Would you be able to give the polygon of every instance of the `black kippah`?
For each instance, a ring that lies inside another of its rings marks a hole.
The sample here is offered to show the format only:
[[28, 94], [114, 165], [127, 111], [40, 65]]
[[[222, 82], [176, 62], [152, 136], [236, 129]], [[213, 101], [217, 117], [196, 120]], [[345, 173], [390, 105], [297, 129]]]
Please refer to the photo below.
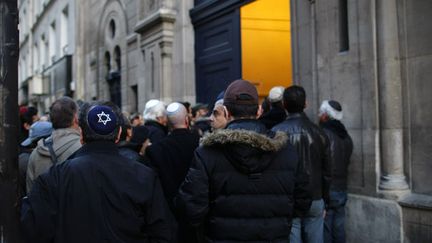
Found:
[[342, 112], [342, 108], [339, 102], [333, 100], [329, 100], [331, 101], [328, 101], [329, 105], [334, 109], [340, 112], [341, 110]]

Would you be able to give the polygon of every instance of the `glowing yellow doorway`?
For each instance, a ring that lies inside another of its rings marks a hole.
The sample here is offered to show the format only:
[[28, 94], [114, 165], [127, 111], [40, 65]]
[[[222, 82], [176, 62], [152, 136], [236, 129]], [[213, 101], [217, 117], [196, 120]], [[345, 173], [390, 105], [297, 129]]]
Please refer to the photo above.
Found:
[[246, 5], [241, 8], [241, 40], [242, 62], [242, 75], [244, 79], [256, 82], [257, 87], [260, 97], [267, 96], [270, 89], [274, 86], [280, 85], [285, 87], [292, 84], [291, 44], [290, 9], [289, 0], [258, 0]]

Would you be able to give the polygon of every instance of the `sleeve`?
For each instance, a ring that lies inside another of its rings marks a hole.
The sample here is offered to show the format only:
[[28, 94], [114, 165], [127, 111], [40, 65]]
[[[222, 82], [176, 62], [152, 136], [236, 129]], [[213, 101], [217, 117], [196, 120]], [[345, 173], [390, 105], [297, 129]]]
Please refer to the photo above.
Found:
[[195, 156], [183, 183], [180, 188], [178, 196], [175, 201], [177, 209], [180, 215], [184, 215], [191, 225], [197, 226], [203, 223], [204, 219], [208, 212], [209, 204], [209, 183], [207, 171], [200, 156], [196, 150]]
[[[311, 205], [312, 199], [309, 188], [310, 186], [310, 177], [303, 163], [298, 160], [295, 175], [294, 199], [294, 210], [293, 217], [302, 217], [306, 216], [306, 215], [309, 210]], [[296, 159], [300, 158], [297, 155], [296, 157]]]
[[37, 153], [36, 149], [32, 151], [31, 155], [30, 153], [29, 161], [27, 166], [26, 177], [26, 189], [27, 193], [29, 193], [33, 185], [34, 180], [36, 179], [35, 176], [34, 159], [35, 153]]
[[169, 209], [165, 198], [163, 192], [160, 182], [156, 174], [153, 184], [152, 195], [150, 204], [146, 208], [146, 216], [147, 214], [146, 223], [147, 223], [146, 232], [149, 236], [150, 242], [154, 243], [159, 242], [171, 242], [174, 237], [174, 233], [176, 232], [175, 225], [175, 220], [172, 215]]
[[304, 133], [287, 133], [288, 137], [288, 140], [291, 145], [293, 145], [296, 150], [298, 156], [298, 160], [301, 165], [302, 169], [309, 179], [312, 170], [311, 166], [312, 166], [309, 158], [310, 158], [308, 149], [310, 145], [308, 135]]
[[27, 197], [24, 197], [21, 212], [21, 223], [24, 235], [28, 242], [51, 242], [54, 238], [56, 230], [57, 214], [58, 210], [57, 189], [57, 185], [58, 171], [57, 167], [52, 167], [49, 172], [41, 175], [35, 180], [32, 188]]
[[310, 208], [312, 200], [311, 189], [311, 163], [309, 159], [307, 148], [309, 147], [309, 139], [307, 135], [303, 133], [287, 133], [289, 142], [294, 148], [297, 154], [298, 161], [295, 176], [294, 201], [294, 208], [293, 217], [302, 217], [306, 216]]
[[327, 208], [330, 202], [330, 189], [332, 174], [332, 159], [334, 158], [333, 154], [335, 150], [332, 147], [329, 140], [328, 136], [324, 133], [323, 134], [323, 145], [324, 152], [323, 150], [322, 167], [322, 189], [323, 197], [326, 207]]
[[161, 147], [157, 144], [153, 144], [153, 145], [147, 147], [146, 150], [145, 155], [144, 155], [147, 159], [147, 163], [146, 165], [152, 168], [155, 172], [159, 173], [160, 169], [161, 171], [160, 165], [163, 160], [164, 162], [163, 155], [164, 157], [164, 152]]

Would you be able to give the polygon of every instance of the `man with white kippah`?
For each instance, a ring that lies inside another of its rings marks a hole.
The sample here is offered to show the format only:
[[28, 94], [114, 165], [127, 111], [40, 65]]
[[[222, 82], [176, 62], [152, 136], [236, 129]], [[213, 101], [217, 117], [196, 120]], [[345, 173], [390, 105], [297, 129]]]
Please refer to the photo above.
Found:
[[274, 126], [285, 120], [287, 115], [284, 109], [282, 101], [283, 97], [284, 87], [280, 86], [276, 86], [271, 89], [267, 98], [270, 104], [270, 110], [262, 115], [259, 119], [267, 128], [267, 129], [271, 129]]
[[190, 166], [193, 157], [194, 151], [199, 145], [199, 135], [189, 130], [189, 125], [188, 112], [183, 104], [175, 102], [168, 105], [166, 112], [171, 131], [169, 135], [161, 140], [157, 143], [152, 145], [147, 148], [146, 153], [151, 167], [155, 169], [159, 174], [165, 197], [172, 211], [176, 216], [178, 224], [178, 242], [183, 242], [192, 243], [196, 241], [192, 229], [188, 227], [181, 217], [177, 215], [174, 207], [173, 200], [177, 193], [179, 186], [183, 181]]
[[325, 219], [325, 229], [324, 234], [325, 243], [340, 242], [345, 242], [345, 231], [344, 227], [345, 207], [347, 200], [347, 183], [348, 167], [353, 149], [353, 142], [345, 127], [340, 120], [343, 118], [343, 114], [342, 107], [339, 102], [332, 100], [324, 100], [319, 110], [320, 125], [329, 138], [331, 154], [330, 155], [332, 167], [332, 181], [330, 185], [330, 204], [329, 204]]
[[151, 143], [153, 144], [158, 142], [167, 135], [168, 131], [167, 126], [167, 118], [166, 114], [165, 105], [162, 101], [155, 99], [151, 99], [146, 103], [145, 108], [143, 112], [143, 116], [145, 121], [145, 126], [149, 131], [149, 138]]
[[28, 242], [58, 242], [65, 243], [88, 242], [172, 242], [172, 238], [175, 227], [172, 215], [165, 201], [162, 189], [157, 174], [150, 168], [133, 160], [121, 156], [115, 144], [119, 139], [121, 131], [121, 114], [119, 108], [109, 102], [98, 102], [94, 104], [85, 104], [80, 108], [79, 123], [82, 132], [81, 139], [83, 146], [70, 158], [61, 164], [52, 167], [47, 173], [43, 174], [36, 179], [32, 190], [27, 197], [23, 199], [21, 214], [22, 229]]

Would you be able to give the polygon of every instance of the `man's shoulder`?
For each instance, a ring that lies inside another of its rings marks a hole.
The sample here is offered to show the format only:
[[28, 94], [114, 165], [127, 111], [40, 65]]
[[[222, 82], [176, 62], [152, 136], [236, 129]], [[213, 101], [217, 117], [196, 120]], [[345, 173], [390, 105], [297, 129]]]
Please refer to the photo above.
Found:
[[136, 171], [138, 173], [143, 173], [152, 174], [153, 170], [149, 167], [137, 161], [124, 157], [117, 153], [110, 155], [108, 159], [104, 158], [104, 161], [100, 161], [101, 157], [90, 152], [82, 152], [78, 151], [73, 157], [68, 159], [58, 166], [68, 167], [72, 169], [88, 169], [88, 167], [97, 166], [92, 164], [96, 163], [106, 164], [110, 164], [109, 168], [115, 168], [115, 166], [120, 167], [127, 169]]
[[309, 120], [305, 119], [306, 120], [294, 119], [287, 119], [274, 126], [271, 130], [274, 131], [295, 132], [294, 133], [300, 132], [304, 127], [308, 125]]
[[29, 164], [33, 164], [38, 163], [42, 160], [51, 161], [51, 160], [48, 148], [44, 145], [42, 139], [41, 139], [35, 149], [30, 153], [29, 158]]

